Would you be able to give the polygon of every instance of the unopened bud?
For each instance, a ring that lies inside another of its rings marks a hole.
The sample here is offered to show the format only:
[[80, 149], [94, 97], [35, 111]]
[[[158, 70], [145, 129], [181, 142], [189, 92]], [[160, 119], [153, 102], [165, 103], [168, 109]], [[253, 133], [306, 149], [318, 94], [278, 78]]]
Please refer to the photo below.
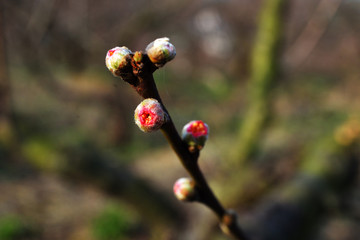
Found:
[[105, 62], [108, 69], [116, 76], [120, 76], [121, 71], [127, 66], [128, 66], [128, 56], [132, 53], [131, 50], [124, 46], [122, 47], [116, 47], [109, 50], [106, 55]]
[[173, 188], [174, 193], [177, 199], [181, 201], [192, 201], [196, 199], [196, 196], [195, 183], [192, 179], [188, 178], [181, 178], [177, 180], [174, 185]]
[[135, 122], [140, 129], [145, 132], [149, 132], [157, 130], [161, 128], [164, 123], [168, 120], [168, 116], [166, 112], [164, 110], [161, 105], [156, 99], [149, 98], [144, 100], [137, 106], [134, 115]]
[[146, 48], [146, 52], [149, 58], [157, 67], [161, 67], [166, 63], [170, 61], [175, 57], [176, 53], [176, 49], [175, 49], [174, 45], [169, 42], [169, 38], [165, 37], [163, 38], [159, 38], [149, 44]]
[[192, 150], [196, 149], [201, 150], [205, 144], [209, 134], [209, 128], [207, 124], [200, 120], [195, 120], [190, 122], [183, 127], [182, 134], [182, 139], [189, 145], [190, 149], [191, 150]]

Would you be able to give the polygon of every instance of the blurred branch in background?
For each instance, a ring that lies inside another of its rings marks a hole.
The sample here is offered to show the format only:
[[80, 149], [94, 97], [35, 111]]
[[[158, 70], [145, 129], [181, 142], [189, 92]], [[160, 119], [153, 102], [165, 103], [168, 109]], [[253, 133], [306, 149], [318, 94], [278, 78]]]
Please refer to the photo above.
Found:
[[[271, 96], [270, 92], [273, 88], [274, 83], [279, 75], [280, 69], [279, 64], [280, 56], [280, 45], [282, 41], [283, 33], [283, 26], [288, 8], [288, 2], [281, 0], [265, 0], [260, 12], [255, 39], [251, 56], [250, 77], [247, 88], [248, 96], [248, 103], [246, 111], [236, 136], [236, 141], [229, 146], [231, 146], [228, 172], [230, 169], [237, 169], [237, 171], [233, 171], [229, 181], [237, 183], [237, 187], [230, 186], [219, 189], [226, 198], [226, 203], [230, 205], [237, 204], [242, 205], [248, 201], [252, 201], [266, 192], [273, 182], [273, 176], [266, 173], [267, 169], [260, 169], [245, 163], [249, 159], [256, 148], [263, 129], [270, 114]], [[251, 186], [251, 193], [247, 191], [250, 189], [246, 186]], [[246, 191], [246, 196], [243, 195]]]
[[341, 4], [344, 0], [326, 1], [328, 0], [320, 0], [314, 12], [311, 17], [308, 21], [304, 29], [300, 34], [295, 41], [289, 48], [284, 55], [284, 61], [287, 66], [287, 71], [298, 68], [306, 59], [311, 53], [316, 46], [323, 35], [328, 28], [335, 15], [339, 8]]
[[279, 55], [280, 45], [283, 34], [283, 25], [286, 14], [287, 6], [287, 1], [281, 0], [266, 0], [263, 4], [259, 18], [257, 33], [255, 38], [251, 57], [250, 78], [248, 85], [248, 98], [247, 111], [245, 114], [238, 133], [238, 137], [235, 143], [231, 144], [234, 154], [231, 158], [232, 165], [240, 169], [256, 148], [256, 144], [270, 112], [271, 97], [270, 92], [277, 77], [279, 77]]

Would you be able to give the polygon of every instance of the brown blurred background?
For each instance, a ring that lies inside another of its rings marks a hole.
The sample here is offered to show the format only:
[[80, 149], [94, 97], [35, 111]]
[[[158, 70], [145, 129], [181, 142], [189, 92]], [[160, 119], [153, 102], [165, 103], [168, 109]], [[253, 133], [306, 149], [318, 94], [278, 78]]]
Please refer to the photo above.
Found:
[[360, 238], [360, 185], [358, 172], [360, 121], [360, 0], [265, 0], [261, 1], [239, 0], [134, 0], [130, 1], [120, 0], [2, 0], [0, 4], [0, 240], [104, 240], [133, 239], [216, 240], [229, 239], [219, 230], [215, 216], [202, 205], [179, 203], [172, 194], [172, 186], [176, 179], [187, 175], [160, 132], [144, 135], [133, 122], [133, 111], [141, 99], [126, 83], [112, 76], [104, 64], [106, 51], [115, 46], [126, 46], [132, 50], [144, 50], [147, 44], [159, 37], [168, 36], [177, 49], [176, 58], [154, 74], [162, 98], [179, 131], [190, 120], [201, 119], [211, 127], [210, 137], [199, 159], [201, 167], [219, 199], [227, 207], [238, 211], [243, 228], [254, 239], [356, 240]]

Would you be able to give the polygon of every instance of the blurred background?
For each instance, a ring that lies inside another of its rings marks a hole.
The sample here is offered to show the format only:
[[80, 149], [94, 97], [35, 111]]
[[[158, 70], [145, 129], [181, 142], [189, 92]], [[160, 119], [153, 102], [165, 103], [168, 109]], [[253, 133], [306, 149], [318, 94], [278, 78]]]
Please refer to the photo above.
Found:
[[210, 126], [210, 137], [200, 156], [199, 163], [215, 193], [226, 207], [235, 209], [246, 232], [254, 239], [277, 239], [352, 240], [360, 238], [360, 180], [358, 172], [360, 123], [359, 119], [360, 99], [360, 0], [265, 0], [261, 1], [239, 0], [131, 0], [105, 0], [2, 0], [0, 4], [0, 240], [114, 240], [133, 239], [216, 240], [229, 239], [220, 232], [215, 215], [203, 205], [179, 203], [172, 194], [173, 182], [187, 174], [160, 132], [146, 134], [140, 131], [133, 122], [133, 111], [141, 100], [128, 84], [112, 76], [104, 64], [106, 51], [116, 46], [126, 46], [132, 50], [144, 50], [147, 44], [159, 37], [169, 37], [177, 50], [176, 59], [154, 73], [160, 94], [178, 129], [191, 120], [201, 119]]

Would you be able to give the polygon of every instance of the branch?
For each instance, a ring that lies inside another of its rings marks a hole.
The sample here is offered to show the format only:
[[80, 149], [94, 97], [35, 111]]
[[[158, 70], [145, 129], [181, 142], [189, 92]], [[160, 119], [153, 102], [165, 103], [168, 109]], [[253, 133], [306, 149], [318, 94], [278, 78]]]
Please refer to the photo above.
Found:
[[[161, 106], [166, 116], [166, 120], [160, 128], [166, 138], [178, 157], [180, 161], [192, 178], [194, 182], [194, 188], [196, 192], [196, 197], [191, 201], [197, 201], [209, 207], [217, 216], [220, 222], [221, 229], [228, 235], [232, 236], [236, 239], [243, 240], [249, 239], [245, 235], [243, 231], [237, 223], [237, 217], [235, 213], [231, 211], [225, 210], [212, 191], [202, 173], [198, 165], [199, 149], [190, 148], [190, 146], [181, 139], [176, 129], [169, 113], [163, 103], [158, 92], [153, 76], [154, 71], [165, 64], [169, 60], [164, 60], [157, 55], [160, 51], [155, 51], [150, 57], [149, 55], [152, 50], [148, 48], [153, 46], [151, 42], [147, 48], [147, 53], [139, 52], [133, 53], [125, 47], [119, 48], [119, 47], [109, 50], [106, 63], [109, 69], [115, 76], [120, 77], [134, 88], [140, 96], [146, 99], [156, 99]], [[167, 57], [173, 58], [172, 52], [166, 52]], [[118, 53], [118, 59], [112, 59], [110, 58]], [[160, 52], [164, 54], [165, 50]], [[115, 69], [113, 63], [116, 63]]]

